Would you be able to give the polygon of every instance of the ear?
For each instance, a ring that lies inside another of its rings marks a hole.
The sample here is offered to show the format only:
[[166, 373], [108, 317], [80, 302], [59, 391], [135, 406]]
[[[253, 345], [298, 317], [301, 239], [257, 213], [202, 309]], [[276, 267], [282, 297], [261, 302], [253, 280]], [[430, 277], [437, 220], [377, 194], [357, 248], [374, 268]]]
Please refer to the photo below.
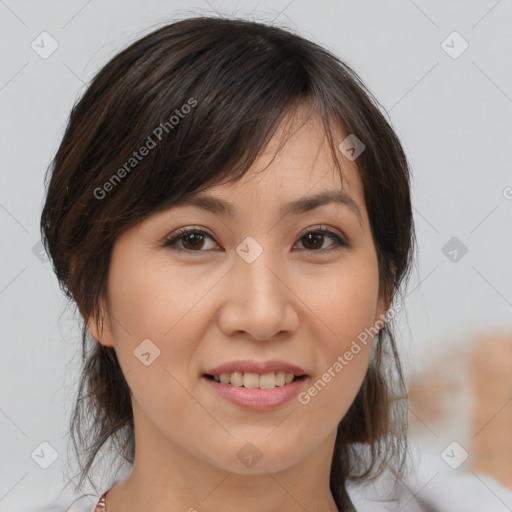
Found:
[[[99, 305], [101, 326], [97, 324], [94, 318], [90, 318], [87, 320], [87, 324], [89, 331], [95, 340], [104, 345], [112, 347], [114, 346], [111, 326], [110, 321], [103, 299], [100, 298]], [[70, 262], [70, 275], [74, 276], [76, 265], [77, 255], [72, 255]], [[77, 305], [83, 318], [87, 317], [86, 316], [79, 302], [77, 302]]]
[[383, 323], [385, 319], [390, 306], [391, 302], [389, 295], [381, 293], [377, 303], [377, 307], [376, 316], [374, 320], [375, 323], [380, 322], [378, 323]]
[[[379, 295], [376, 314], [375, 322], [383, 323], [386, 317], [392, 301], [392, 290], [390, 287], [380, 284], [379, 289]], [[391, 267], [393, 275], [394, 276], [396, 268], [394, 264], [391, 264]]]
[[99, 306], [100, 312], [100, 325], [96, 322], [94, 318], [90, 318], [87, 323], [90, 332], [94, 339], [103, 345], [109, 347], [114, 347], [113, 338], [110, 317], [107, 312], [104, 302], [101, 298], [100, 300]]

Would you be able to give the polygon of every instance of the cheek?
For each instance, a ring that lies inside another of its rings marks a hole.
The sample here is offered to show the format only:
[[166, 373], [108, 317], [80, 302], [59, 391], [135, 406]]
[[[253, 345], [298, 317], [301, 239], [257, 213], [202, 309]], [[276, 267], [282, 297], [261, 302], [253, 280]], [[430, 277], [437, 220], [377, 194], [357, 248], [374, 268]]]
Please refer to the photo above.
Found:
[[[111, 322], [116, 353], [128, 383], [140, 406], [149, 411], [163, 411], [161, 404], [165, 404], [166, 414], [175, 415], [185, 414], [190, 404], [190, 395], [182, 388], [198, 379], [197, 366], [193, 365], [199, 345], [197, 341], [203, 338], [212, 314], [206, 309], [211, 307], [212, 288], [219, 278], [196, 267], [193, 272], [177, 265], [170, 266], [168, 262], [144, 260], [140, 255], [132, 260], [126, 256], [131, 253], [127, 251], [115, 261], [109, 277], [109, 310], [115, 320]], [[149, 361], [150, 365], [144, 365], [144, 358]]]
[[169, 339], [178, 332], [183, 333], [183, 327], [189, 320], [190, 315], [194, 316], [203, 309], [201, 302], [211, 287], [211, 278], [194, 275], [195, 279], [181, 267], [170, 267], [158, 261], [146, 261], [140, 257], [120, 260], [113, 265], [109, 277], [109, 298], [108, 307], [114, 318], [119, 322], [114, 322], [113, 329], [124, 338], [129, 331], [133, 344], [147, 338], [167, 344]]
[[330, 271], [326, 277], [317, 282], [317, 287], [311, 289], [311, 308], [327, 329], [325, 329], [326, 336], [321, 338], [323, 344], [324, 352], [332, 358], [333, 354], [343, 353], [360, 334], [375, 324], [379, 297], [378, 272], [376, 257], [371, 251], [360, 253], [349, 259], [336, 271]]
[[357, 394], [368, 367], [373, 337], [375, 332], [378, 297], [378, 271], [376, 259], [371, 252], [367, 256], [363, 255], [352, 264], [346, 265], [338, 272], [330, 272], [329, 279], [321, 280], [314, 294], [310, 295], [314, 300], [312, 309], [319, 320], [316, 325], [320, 326], [324, 335], [315, 337], [319, 373], [313, 376], [312, 381], [299, 401], [312, 415], [317, 414], [329, 423], [334, 424], [344, 415]]
[[184, 416], [190, 408], [190, 395], [186, 390], [192, 371], [190, 364], [197, 346], [197, 342], [202, 336], [205, 314], [201, 300], [208, 292], [208, 283], [189, 279], [189, 275], [177, 268], [164, 267], [161, 262], [147, 262], [131, 260], [124, 255], [113, 263], [109, 277], [108, 309], [111, 314], [111, 325], [115, 348], [123, 372], [138, 406], [151, 416], [166, 418]]

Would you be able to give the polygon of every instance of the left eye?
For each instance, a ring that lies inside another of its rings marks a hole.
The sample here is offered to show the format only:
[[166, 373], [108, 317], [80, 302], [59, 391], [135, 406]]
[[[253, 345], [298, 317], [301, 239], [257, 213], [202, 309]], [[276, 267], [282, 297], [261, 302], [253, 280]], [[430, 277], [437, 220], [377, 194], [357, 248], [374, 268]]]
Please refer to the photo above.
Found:
[[[206, 252], [203, 250], [205, 240], [209, 238], [213, 242], [213, 238], [206, 232], [202, 230], [192, 228], [188, 228], [178, 232], [165, 240], [164, 245], [172, 250], [188, 252]], [[323, 228], [316, 228], [308, 231], [301, 236], [299, 241], [304, 240], [307, 245], [312, 245], [313, 248], [306, 247], [304, 250], [315, 252], [329, 252], [348, 245], [345, 240], [336, 233], [330, 230]], [[323, 242], [326, 236], [332, 238], [335, 242], [332, 247], [326, 249], [322, 249]]]
[[[340, 236], [336, 233], [328, 229], [324, 228], [318, 228], [307, 231], [302, 236], [299, 240], [306, 239], [308, 244], [312, 243], [313, 245], [318, 246], [318, 239], [325, 239], [326, 236], [331, 238], [336, 242], [327, 249], [322, 249], [321, 253], [322, 252], [327, 252], [335, 250], [344, 247], [348, 245], [346, 241]], [[324, 242], [320, 242], [320, 246], [322, 246]], [[312, 249], [306, 248], [307, 251]]]

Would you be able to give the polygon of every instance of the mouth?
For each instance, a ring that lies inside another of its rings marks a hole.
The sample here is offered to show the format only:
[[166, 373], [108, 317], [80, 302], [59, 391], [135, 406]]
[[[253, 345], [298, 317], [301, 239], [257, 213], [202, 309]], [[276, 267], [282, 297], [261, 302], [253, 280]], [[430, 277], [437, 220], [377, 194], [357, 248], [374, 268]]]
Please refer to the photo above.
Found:
[[303, 374], [299, 375], [290, 372], [280, 371], [275, 372], [270, 372], [263, 374], [248, 372], [238, 372], [215, 374], [202, 374], [205, 378], [219, 383], [237, 387], [242, 387], [252, 389], [273, 389], [277, 387], [283, 387], [293, 382], [306, 379], [307, 375]]

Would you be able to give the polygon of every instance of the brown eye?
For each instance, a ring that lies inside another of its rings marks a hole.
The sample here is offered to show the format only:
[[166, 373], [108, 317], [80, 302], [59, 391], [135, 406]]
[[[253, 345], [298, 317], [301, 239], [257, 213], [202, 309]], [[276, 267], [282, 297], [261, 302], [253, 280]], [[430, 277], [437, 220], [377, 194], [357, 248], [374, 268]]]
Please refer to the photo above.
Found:
[[207, 238], [213, 240], [209, 234], [201, 230], [195, 229], [186, 229], [178, 232], [173, 237], [166, 240], [164, 246], [181, 251], [192, 252], [204, 252], [203, 249]]
[[[204, 252], [210, 249], [218, 247], [217, 245], [204, 249], [208, 239], [213, 241], [213, 237], [208, 233], [200, 229], [188, 228], [179, 231], [165, 241], [164, 246], [174, 250], [186, 252]], [[344, 247], [348, 246], [344, 239], [334, 232], [325, 228], [316, 228], [307, 232], [300, 238], [304, 246], [304, 250], [310, 252], [317, 252], [324, 253]], [[334, 243], [327, 247], [322, 249], [326, 238], [334, 239]]]
[[183, 244], [185, 249], [201, 249], [204, 244], [204, 235], [196, 233], [191, 233], [182, 236]]
[[[323, 228], [318, 228], [309, 231], [302, 236], [300, 240], [304, 240], [303, 245], [305, 246], [305, 250], [317, 252], [328, 252], [348, 245], [338, 234], [330, 230]], [[335, 240], [335, 243], [325, 249], [321, 249], [326, 236]]]

